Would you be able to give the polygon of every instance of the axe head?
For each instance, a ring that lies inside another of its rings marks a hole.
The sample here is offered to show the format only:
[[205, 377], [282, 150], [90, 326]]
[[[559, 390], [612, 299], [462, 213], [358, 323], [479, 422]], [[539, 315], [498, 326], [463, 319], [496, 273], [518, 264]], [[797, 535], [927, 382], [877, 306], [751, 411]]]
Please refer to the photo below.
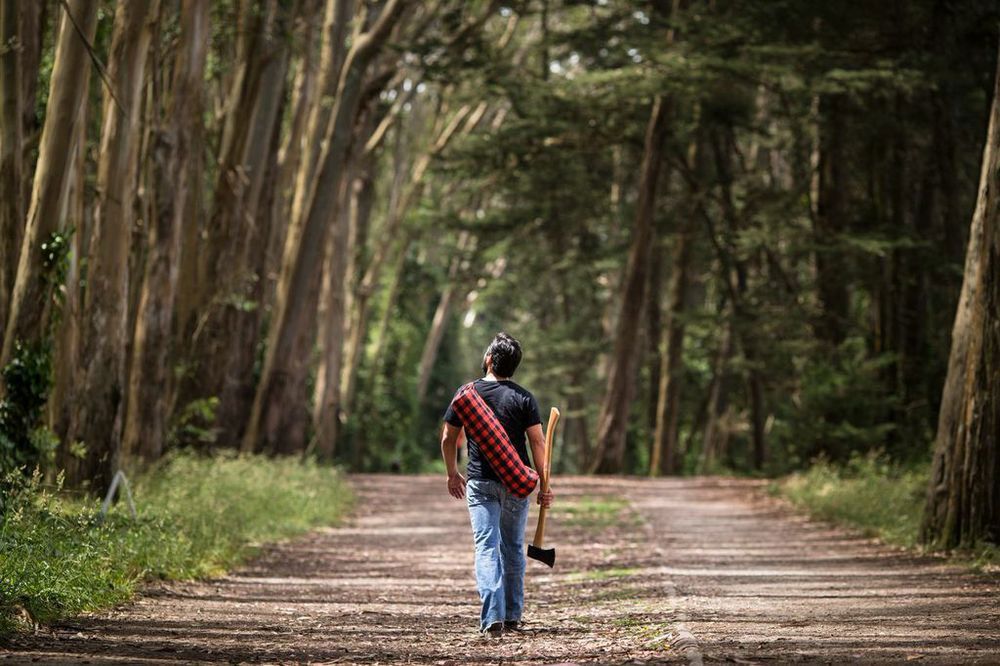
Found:
[[529, 544], [527, 548], [527, 556], [544, 563], [550, 567], [554, 567], [555, 557], [555, 548], [545, 549]]

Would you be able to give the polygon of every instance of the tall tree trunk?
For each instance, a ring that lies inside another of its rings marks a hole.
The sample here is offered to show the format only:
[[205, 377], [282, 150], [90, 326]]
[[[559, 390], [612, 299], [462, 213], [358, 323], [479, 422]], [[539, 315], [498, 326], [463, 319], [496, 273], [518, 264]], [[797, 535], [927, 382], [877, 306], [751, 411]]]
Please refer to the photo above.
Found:
[[278, 293], [287, 288], [287, 282], [291, 279], [290, 268], [299, 250], [303, 227], [315, 184], [317, 170], [341, 78], [348, 28], [354, 13], [355, 0], [326, 0], [321, 43], [321, 57], [318, 74], [317, 93], [309, 106], [304, 131], [300, 139], [298, 162], [289, 214], [290, 222], [284, 244]]
[[725, 314], [724, 329], [715, 360], [711, 385], [706, 410], [703, 445], [699, 463], [700, 472], [709, 470], [726, 455], [728, 446], [729, 428], [727, 416], [729, 408], [728, 402], [729, 386], [729, 366], [734, 344], [734, 314], [730, 312]]
[[766, 426], [766, 413], [763, 376], [759, 363], [759, 356], [755, 340], [752, 335], [742, 335], [743, 352], [748, 366], [748, 374], [747, 381], [750, 401], [751, 431], [751, 462], [755, 470], [762, 470], [767, 457]]
[[326, 234], [330, 220], [334, 219], [357, 113], [361, 99], [363, 76], [367, 66], [382, 47], [407, 4], [404, 0], [389, 0], [370, 31], [362, 34], [356, 39], [345, 61], [329, 128], [325, 135], [326, 143], [307, 214], [304, 219], [298, 250], [291, 259], [288, 282], [278, 295], [275, 315], [260, 381], [243, 441], [243, 450], [263, 450], [285, 453], [301, 451], [305, 445], [304, 424], [309, 424], [305, 396], [300, 393], [300, 378], [307, 374], [307, 359], [298, 351], [308, 346], [310, 310], [315, 308], [315, 299], [308, 299], [313, 283], [321, 271]]
[[[19, 254], [18, 266], [12, 291], [0, 360], [0, 368], [9, 361], [17, 339], [32, 344], [44, 336], [53, 286], [47, 276], [49, 272], [42, 247], [61, 227], [63, 202], [72, 167], [72, 160], [68, 160], [80, 119], [79, 108], [87, 93], [90, 69], [90, 61], [86, 45], [72, 22], [63, 13], [51, 78], [49, 97], [23, 240]], [[98, 4], [89, 0], [70, 0], [68, 7], [85, 38], [92, 41], [96, 27]]]
[[752, 426], [751, 459], [756, 469], [762, 469], [766, 453], [763, 378], [758, 363], [759, 355], [755, 338], [745, 332], [757, 330], [755, 313], [747, 304], [749, 273], [748, 260], [741, 256], [734, 242], [741, 230], [741, 222], [733, 190], [733, 157], [737, 151], [735, 135], [730, 127], [724, 132], [713, 132], [713, 149], [721, 194], [722, 211], [728, 227], [727, 242], [721, 243], [712, 235], [725, 276], [728, 293], [732, 303], [733, 320], [732, 325], [734, 334], [741, 344], [747, 371], [747, 386], [749, 397]]
[[258, 244], [267, 242], [267, 212], [261, 205], [266, 176], [276, 159], [274, 137], [284, 99], [290, 45], [285, 32], [290, 19], [289, 9], [275, 0], [258, 0], [259, 10], [254, 29], [236, 115], [241, 121], [234, 125], [216, 186], [213, 212], [201, 258], [200, 274], [205, 282], [198, 309], [203, 313], [193, 334], [190, 369], [180, 396], [181, 403], [214, 395], [219, 401], [216, 416], [219, 445], [237, 446], [247, 415], [246, 393], [253, 393], [251, 367], [247, 363], [247, 346], [252, 350], [256, 346], [255, 333], [259, 327], [260, 311], [256, 299], [260, 268], [251, 256]]
[[[317, 61], [316, 26], [310, 11], [315, 11], [320, 5], [319, 0], [309, 0], [301, 17], [303, 45], [290, 104], [291, 114], [278, 156], [278, 181], [275, 186], [274, 208], [271, 214], [274, 220], [290, 220], [296, 177], [309, 146], [305, 145], [308, 121], [316, 103], [319, 68]], [[290, 224], [274, 224], [268, 242], [265, 274], [268, 284], [265, 290], [266, 299], [261, 308], [268, 312], [272, 309], [282, 263], [283, 250], [287, 239]]]
[[464, 255], [472, 238], [469, 233], [464, 231], [460, 233], [456, 249], [449, 268], [446, 285], [440, 297], [431, 323], [431, 327], [424, 345], [418, 367], [417, 396], [417, 403], [421, 404], [426, 396], [432, 370], [440, 347], [444, 332], [454, 301], [463, 297], [461, 293], [456, 294], [458, 287], [459, 274], [462, 264], [465, 259]]
[[839, 345], [847, 336], [849, 298], [846, 265], [842, 250], [836, 246], [839, 236], [846, 230], [847, 200], [847, 167], [844, 156], [846, 147], [845, 112], [846, 99], [841, 95], [831, 95], [820, 98], [818, 117], [819, 126], [818, 155], [814, 233], [818, 247], [815, 255], [816, 277], [820, 309], [820, 316], [814, 327], [817, 338], [833, 345]]
[[[53, 367], [58, 369], [53, 375], [53, 382], [48, 404], [48, 425], [61, 442], [70, 442], [76, 401], [73, 393], [79, 382], [79, 341], [84, 327], [81, 318], [83, 295], [82, 269], [89, 242], [90, 217], [88, 207], [86, 175], [88, 166], [87, 153], [87, 116], [90, 110], [86, 103], [81, 103], [79, 109], [80, 117], [71, 153], [72, 169], [66, 199], [66, 226], [76, 229], [71, 240], [72, 248], [69, 254], [64, 296], [57, 328], [54, 334]], [[68, 447], [64, 446], [58, 450], [57, 467], [64, 470], [72, 455]]]
[[1000, 65], [998, 61], [988, 133], [983, 156], [977, 205], [972, 218], [962, 291], [953, 329], [947, 378], [943, 393], [922, 534], [924, 543], [945, 548], [974, 544], [983, 539], [997, 544], [1000, 539], [1000, 320], [1000, 183], [997, 178], [1000, 167]]
[[156, 204], [150, 227], [147, 257], [136, 321], [128, 389], [129, 393], [122, 446], [124, 457], [135, 456], [147, 462], [155, 461], [162, 454], [170, 405], [166, 388], [170, 383], [169, 353], [177, 286], [182, 237], [190, 192], [201, 186], [200, 182], [192, 179], [192, 164], [200, 160], [200, 147], [193, 141], [200, 133], [195, 128], [201, 124], [203, 79], [209, 41], [209, 0], [183, 0], [180, 10], [181, 31], [175, 59], [171, 95], [161, 129], [154, 138], [153, 154]]
[[80, 342], [81, 384], [76, 392], [75, 438], [86, 444], [86, 455], [67, 467], [67, 480], [72, 487], [92, 483], [95, 490], [103, 490], [117, 467], [123, 414], [127, 339], [128, 269], [130, 240], [134, 217], [140, 112], [146, 62], [160, 0], [121, 0], [116, 9], [109, 63], [109, 80], [119, 99], [106, 90], [103, 108], [103, 123], [98, 163], [97, 198], [88, 254], [87, 281], [82, 318], [84, 326]]
[[[22, 171], [20, 200], [23, 208], [25, 202], [30, 200], [33, 184], [32, 165], [30, 161], [34, 147], [37, 146], [41, 129], [42, 114], [37, 113], [37, 94], [40, 81], [40, 69], [42, 58], [43, 37], [47, 27], [51, 21], [54, 8], [57, 16], [62, 16], [62, 10], [54, 3], [20, 0], [20, 32], [19, 37], [21, 65], [22, 151]], [[15, 260], [14, 267], [18, 265]]]
[[334, 454], [340, 422], [341, 376], [343, 361], [347, 275], [348, 258], [354, 248], [349, 247], [351, 219], [358, 211], [358, 193], [353, 175], [357, 168], [357, 156], [353, 156], [354, 167], [342, 185], [342, 201], [338, 207], [338, 219], [328, 239], [323, 272], [323, 281], [320, 298], [318, 337], [321, 358], [317, 373], [313, 401], [313, 447], [320, 459], [331, 460]]
[[650, 459], [654, 452], [654, 436], [656, 425], [656, 414], [660, 392], [661, 348], [663, 340], [663, 260], [666, 248], [665, 227], [658, 230], [654, 224], [654, 237], [652, 241], [650, 266], [646, 296], [646, 303], [643, 308], [646, 326], [642, 336], [644, 340], [642, 361], [646, 366], [648, 374], [647, 395], [644, 406], [648, 446], [647, 455]]
[[[392, 278], [386, 292], [385, 303], [378, 324], [375, 328], [375, 333], [373, 341], [371, 380], [373, 386], [381, 369], [388, 337], [388, 327], [394, 313], [405, 271], [405, 264], [409, 249], [413, 241], [412, 236], [407, 235], [399, 244], [391, 272]], [[353, 363], [357, 364], [356, 358]]]
[[663, 330], [663, 338], [660, 361], [659, 388], [650, 469], [650, 476], [675, 474], [678, 470], [678, 430], [680, 411], [680, 391], [683, 368], [681, 363], [685, 327], [684, 320], [686, 285], [692, 245], [690, 223], [684, 222], [674, 241], [672, 260], [672, 271], [668, 288], [667, 322]]
[[24, 222], [22, 187], [23, 140], [22, 135], [22, 82], [20, 0], [3, 0], [0, 4], [0, 321], [5, 323]]
[[590, 471], [598, 473], [620, 473], [624, 458], [629, 407], [635, 388], [639, 331], [641, 324], [641, 311], [648, 279], [647, 275], [651, 256], [651, 241], [656, 195], [658, 187], [668, 120], [667, 102], [659, 95], [654, 101], [646, 132], [639, 195], [630, 251], [622, 289], [622, 305], [615, 332], [614, 351], [609, 368], [606, 391], [598, 420], [596, 450]]
[[[36, 113], [37, 94], [42, 53], [42, 38], [51, 13], [52, 4], [44, 2], [20, 0], [20, 27], [19, 38], [21, 65], [21, 83], [22, 135], [26, 145], [31, 142], [31, 137], [39, 132], [39, 119]], [[30, 195], [30, 178], [24, 173], [22, 201], [27, 200]]]

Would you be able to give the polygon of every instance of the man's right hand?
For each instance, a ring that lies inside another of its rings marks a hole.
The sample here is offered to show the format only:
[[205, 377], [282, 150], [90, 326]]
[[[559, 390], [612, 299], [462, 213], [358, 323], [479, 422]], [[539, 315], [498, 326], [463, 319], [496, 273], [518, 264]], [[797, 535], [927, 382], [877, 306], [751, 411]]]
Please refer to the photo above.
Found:
[[449, 494], [456, 499], [463, 499], [465, 495], [465, 491], [466, 479], [461, 474], [457, 472], [449, 473], [447, 482]]

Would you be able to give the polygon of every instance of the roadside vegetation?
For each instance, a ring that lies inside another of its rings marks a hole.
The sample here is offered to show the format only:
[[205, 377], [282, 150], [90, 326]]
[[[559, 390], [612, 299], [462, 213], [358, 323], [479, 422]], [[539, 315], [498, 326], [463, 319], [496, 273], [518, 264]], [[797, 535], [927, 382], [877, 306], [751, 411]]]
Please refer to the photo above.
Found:
[[71, 498], [58, 486], [47, 486], [40, 477], [8, 477], [12, 500], [10, 508], [0, 524], [0, 636], [22, 626], [49, 622], [84, 612], [110, 607], [131, 598], [145, 581], [158, 580], [184, 580], [219, 575], [253, 554], [261, 544], [289, 538], [321, 525], [337, 524], [349, 505], [351, 496], [337, 469], [289, 458], [270, 459], [259, 456], [202, 457], [186, 454], [173, 456], [137, 479], [133, 490], [138, 516], [135, 520], [121, 502], [102, 521], [99, 501], [90, 497]]
[[890, 544], [911, 547], [917, 545], [924, 506], [929, 470], [927, 464], [911, 467], [904, 467], [891, 463], [883, 454], [874, 453], [865, 455], [855, 455], [843, 466], [820, 459], [807, 469], [790, 475], [774, 482], [771, 486], [772, 493], [785, 498], [814, 517], [844, 524], [860, 529], [865, 535], [877, 537]]
[[[823, 459], [816, 460], [808, 469], [774, 480], [769, 487], [770, 494], [784, 498], [813, 517], [854, 528], [871, 537], [875, 537], [888, 544], [926, 551], [927, 547], [920, 543], [920, 532], [924, 515], [930, 466], [927, 462], [908, 466], [894, 463], [882, 453], [876, 452], [863, 455], [857, 454], [844, 464], [835, 464]], [[950, 551], [952, 559], [970, 564], [974, 569], [995, 570], [1000, 564], [1000, 551], [993, 545], [983, 542]]]

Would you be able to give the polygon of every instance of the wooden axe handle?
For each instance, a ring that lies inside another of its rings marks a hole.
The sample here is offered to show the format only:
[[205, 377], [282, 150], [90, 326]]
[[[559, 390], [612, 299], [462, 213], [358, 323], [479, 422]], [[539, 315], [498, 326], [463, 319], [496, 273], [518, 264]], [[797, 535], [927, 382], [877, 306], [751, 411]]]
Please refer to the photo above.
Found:
[[[560, 417], [560, 411], [555, 407], [551, 408], [549, 420], [547, 426], [545, 445], [545, 459], [544, 470], [541, 471], [541, 492], [548, 492], [551, 472], [552, 449], [556, 426]], [[544, 539], [545, 521], [547, 510], [544, 506], [540, 508], [538, 521], [534, 538], [532, 544], [537, 547], [542, 547]]]

